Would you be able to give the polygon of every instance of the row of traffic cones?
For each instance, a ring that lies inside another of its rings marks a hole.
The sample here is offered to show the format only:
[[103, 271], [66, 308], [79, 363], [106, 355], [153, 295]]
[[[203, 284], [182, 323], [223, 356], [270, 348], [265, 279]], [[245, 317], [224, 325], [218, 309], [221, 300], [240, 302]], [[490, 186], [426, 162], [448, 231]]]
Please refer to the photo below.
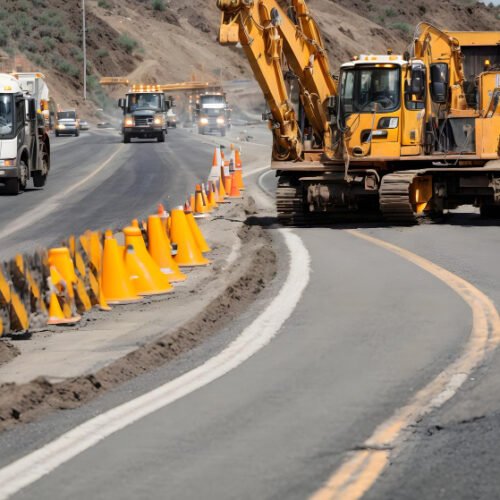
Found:
[[224, 154], [221, 147], [215, 148], [212, 164], [206, 184], [196, 184], [195, 193], [190, 195], [186, 201], [185, 209], [194, 212], [194, 217], [199, 218], [207, 217], [211, 213], [218, 208], [219, 204], [229, 203], [233, 200], [242, 198], [242, 193], [245, 189], [242, 171], [242, 164], [239, 151], [231, 144], [231, 156], [229, 160], [225, 159]]
[[95, 307], [108, 312], [113, 305], [137, 302], [148, 296], [170, 293], [176, 284], [186, 280], [185, 268], [210, 265], [206, 256], [211, 250], [196, 220], [205, 217], [222, 205], [240, 197], [244, 189], [241, 159], [238, 150], [231, 146], [231, 158], [226, 160], [221, 148], [216, 148], [209, 176], [206, 183], [196, 185], [195, 193], [187, 199], [185, 205], [174, 209], [169, 214], [160, 203], [158, 213], [150, 216], [143, 223], [136, 220], [122, 230], [123, 238], [117, 239], [110, 230], [103, 233], [89, 231], [77, 238], [71, 237], [59, 247], [40, 251], [33, 256], [18, 256], [6, 265], [0, 265], [0, 337], [3, 333], [28, 331], [33, 325], [40, 326], [45, 322], [51, 325], [65, 325], [79, 323], [83, 314]]
[[54, 325], [73, 324], [79, 321], [81, 317], [76, 306], [77, 300], [83, 303], [85, 311], [92, 307], [92, 302], [85, 286], [75, 269], [78, 265], [77, 261], [82, 263], [84, 272], [95, 278], [94, 285], [96, 300], [102, 310], [110, 310], [110, 305], [127, 304], [141, 301], [143, 297], [170, 293], [173, 289], [173, 283], [183, 282], [188, 278], [179, 268], [209, 265], [210, 262], [203, 254], [211, 251], [191, 212], [185, 212], [182, 206], [172, 210], [170, 216], [160, 204], [157, 214], [149, 216], [147, 222], [141, 225], [137, 220], [132, 221], [131, 225], [123, 229], [124, 245], [120, 245], [111, 231], [107, 231], [103, 238], [97, 233], [90, 233], [79, 239], [86, 257], [81, 257], [74, 260], [70, 257], [79, 255], [78, 250], [64, 247], [49, 250], [49, 262], [51, 274], [49, 313], [48, 323]]

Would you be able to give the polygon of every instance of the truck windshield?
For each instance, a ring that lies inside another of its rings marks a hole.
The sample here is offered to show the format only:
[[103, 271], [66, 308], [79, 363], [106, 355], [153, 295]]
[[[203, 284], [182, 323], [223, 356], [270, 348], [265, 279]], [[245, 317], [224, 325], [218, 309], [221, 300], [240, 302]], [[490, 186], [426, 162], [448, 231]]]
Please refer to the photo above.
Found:
[[155, 110], [161, 110], [162, 94], [140, 93], [138, 94], [129, 94], [127, 97], [127, 112], [130, 113], [140, 109]]
[[207, 109], [219, 109], [219, 110], [224, 108], [226, 104], [224, 96], [220, 95], [204, 95], [206, 96], [201, 96], [200, 100], [200, 104], [202, 108]]
[[366, 67], [360, 66], [355, 68], [343, 70], [341, 80], [341, 112], [344, 118], [353, 113], [390, 112], [400, 108], [400, 71], [397, 66], [389, 67]]
[[76, 113], [72, 111], [65, 111], [61, 112], [58, 112], [57, 117], [58, 115], [58, 119], [71, 119], [75, 120], [76, 118]]
[[0, 137], [4, 137], [12, 135], [13, 129], [13, 96], [8, 94], [0, 94]]

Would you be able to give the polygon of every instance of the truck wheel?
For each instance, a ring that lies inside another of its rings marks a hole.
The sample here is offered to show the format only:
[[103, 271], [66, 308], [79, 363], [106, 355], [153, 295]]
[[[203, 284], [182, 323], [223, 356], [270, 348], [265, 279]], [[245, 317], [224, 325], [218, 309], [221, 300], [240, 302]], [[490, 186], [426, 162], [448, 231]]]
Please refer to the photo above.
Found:
[[75, 137], [79, 137], [80, 133], [79, 130], [76, 130], [75, 135]]
[[158, 142], [162, 143], [165, 142], [165, 135], [166, 134], [162, 133], [158, 135]]
[[47, 178], [49, 170], [49, 165], [48, 156], [46, 152], [45, 153], [42, 160], [43, 165], [42, 166], [42, 170], [36, 172], [33, 176], [33, 181], [34, 187], [39, 188], [43, 187], [46, 183]]
[[58, 131], [56, 131], [55, 134], [56, 137], [59, 137], [60, 135]]
[[6, 187], [7, 193], [11, 195], [17, 195], [21, 192], [19, 180], [18, 178], [8, 178], [5, 185]]
[[226, 136], [226, 129], [224, 128], [220, 130], [220, 134], [222, 137]]
[[481, 206], [480, 210], [480, 214], [482, 218], [487, 219], [496, 219], [500, 218], [500, 206], [498, 205], [494, 205], [486, 204]]
[[123, 142], [127, 144], [130, 143], [130, 136], [128, 134], [124, 134], [123, 138]]

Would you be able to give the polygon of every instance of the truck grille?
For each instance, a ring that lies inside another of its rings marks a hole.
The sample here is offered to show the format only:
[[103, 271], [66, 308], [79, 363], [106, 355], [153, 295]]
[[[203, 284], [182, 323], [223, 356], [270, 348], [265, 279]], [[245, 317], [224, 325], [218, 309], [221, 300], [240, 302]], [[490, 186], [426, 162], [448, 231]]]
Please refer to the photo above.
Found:
[[135, 125], [138, 126], [148, 126], [152, 124], [153, 120], [152, 118], [148, 117], [136, 117], [135, 120]]

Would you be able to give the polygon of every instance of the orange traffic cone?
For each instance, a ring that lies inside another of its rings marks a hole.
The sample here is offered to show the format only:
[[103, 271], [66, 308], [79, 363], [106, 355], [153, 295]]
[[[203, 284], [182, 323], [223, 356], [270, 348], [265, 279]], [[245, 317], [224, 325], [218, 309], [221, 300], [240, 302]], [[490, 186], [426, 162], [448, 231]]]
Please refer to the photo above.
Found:
[[245, 190], [245, 187], [243, 179], [243, 174], [242, 163], [239, 151], [237, 148], [235, 151], [235, 177], [237, 185], [240, 190]]
[[177, 253], [175, 257], [175, 260], [180, 267], [188, 267], [209, 265], [210, 261], [203, 256], [196, 243], [187, 221], [182, 207], [177, 208], [172, 210], [171, 215], [172, 222], [171, 229], [171, 242], [177, 245]]
[[189, 204], [191, 208], [192, 212], [194, 210], [195, 206], [195, 195], [193, 194], [191, 194], [189, 198]]
[[203, 196], [201, 188], [200, 184], [196, 185], [195, 204], [195, 212], [197, 217], [206, 217], [209, 211], [208, 206], [204, 204]]
[[159, 203], [157, 209], [157, 213], [159, 216], [163, 216], [166, 212], [166, 211], [162, 203]]
[[207, 253], [211, 251], [211, 249], [207, 243], [192, 213], [186, 213], [186, 218], [190, 230], [198, 247], [202, 253]]
[[218, 189], [219, 195], [218, 200], [217, 200], [219, 204], [230, 203], [230, 201], [225, 199], [228, 195], [229, 194], [225, 191], [223, 179], [222, 174], [219, 180]]
[[187, 276], [181, 272], [177, 264], [171, 254], [171, 244], [163, 228], [161, 220], [158, 216], [150, 216], [148, 219], [148, 240], [149, 244], [148, 249], [149, 253], [153, 259], [160, 268], [161, 272], [165, 274], [170, 282], [178, 282], [187, 280]]
[[218, 147], [216, 147], [214, 153], [212, 164], [208, 178], [208, 182], [215, 181], [219, 178], [220, 173], [220, 169], [222, 164], [221, 149]]
[[173, 288], [168, 279], [161, 271], [159, 267], [148, 252], [140, 228], [128, 227], [123, 229], [125, 237], [125, 245], [127, 249], [125, 255], [125, 262], [127, 270], [132, 279], [136, 292], [141, 295], [151, 295], [162, 294], [170, 292]]
[[217, 198], [215, 189], [214, 184], [215, 183], [211, 182], [209, 187], [208, 196], [208, 204], [214, 209], [218, 208]]
[[50, 325], [71, 325], [76, 323], [81, 320], [81, 316], [78, 315], [67, 318], [64, 314], [60, 304], [56, 293], [52, 292], [50, 296], [49, 313], [47, 324]]
[[101, 288], [105, 301], [110, 304], [124, 304], [137, 302], [142, 300], [136, 292], [123, 261], [123, 256], [120, 252], [117, 241], [108, 232], [104, 241], [104, 247], [102, 265], [102, 275]]
[[231, 189], [229, 197], [232, 199], [235, 199], [242, 198], [241, 193], [239, 189], [235, 180], [235, 175], [234, 172], [231, 176]]

